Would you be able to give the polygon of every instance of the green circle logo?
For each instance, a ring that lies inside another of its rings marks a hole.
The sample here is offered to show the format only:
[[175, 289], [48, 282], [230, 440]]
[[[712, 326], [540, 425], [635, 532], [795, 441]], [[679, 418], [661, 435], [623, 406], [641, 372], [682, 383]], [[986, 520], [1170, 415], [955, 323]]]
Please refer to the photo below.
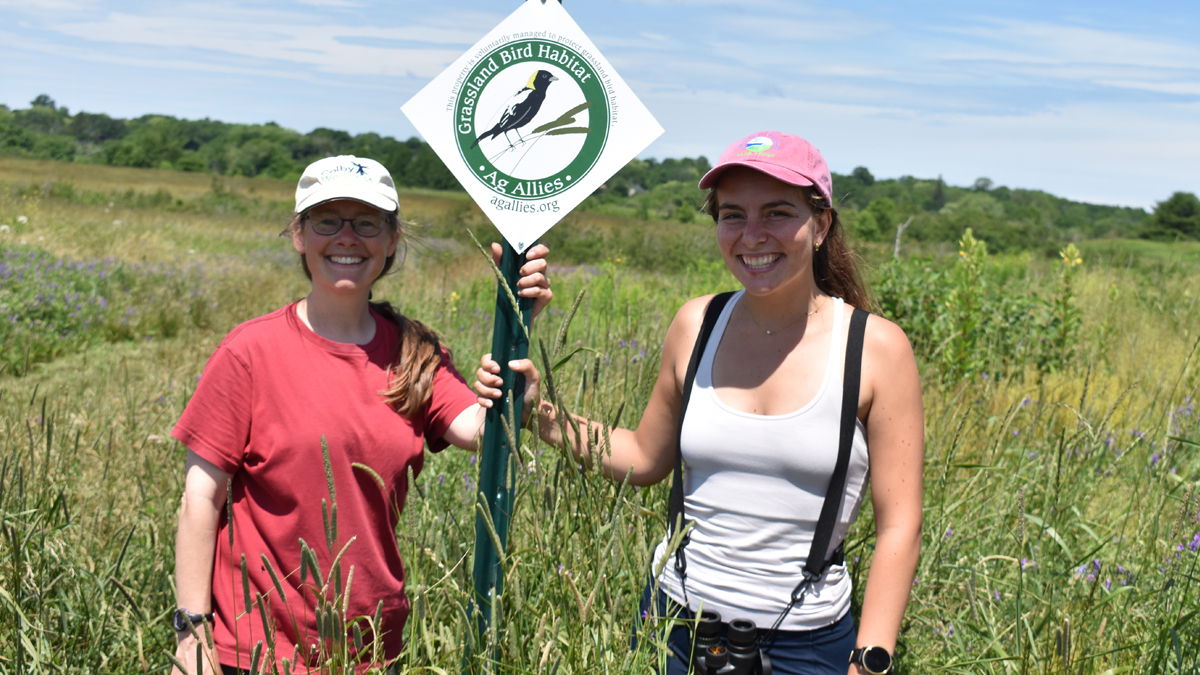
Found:
[[592, 169], [607, 143], [612, 114], [604, 86], [591, 63], [574, 50], [552, 41], [534, 39], [511, 42], [481, 57], [468, 72], [456, 100], [455, 139], [460, 154], [479, 182], [499, 195], [516, 200], [538, 200], [551, 197], [571, 187]]

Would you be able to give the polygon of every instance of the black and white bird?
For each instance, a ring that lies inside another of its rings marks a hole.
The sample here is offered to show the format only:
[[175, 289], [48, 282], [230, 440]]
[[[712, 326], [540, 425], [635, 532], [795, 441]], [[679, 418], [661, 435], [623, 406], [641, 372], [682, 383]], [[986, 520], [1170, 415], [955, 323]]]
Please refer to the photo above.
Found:
[[559, 79], [546, 70], [539, 70], [529, 78], [525, 87], [518, 92], [504, 111], [499, 121], [493, 128], [479, 135], [471, 147], [476, 147], [482, 140], [497, 137], [503, 133], [511, 148], [513, 144], [506, 134], [510, 131], [517, 131], [519, 138], [524, 141], [518, 130], [527, 125], [535, 118], [545, 99], [549, 84]]

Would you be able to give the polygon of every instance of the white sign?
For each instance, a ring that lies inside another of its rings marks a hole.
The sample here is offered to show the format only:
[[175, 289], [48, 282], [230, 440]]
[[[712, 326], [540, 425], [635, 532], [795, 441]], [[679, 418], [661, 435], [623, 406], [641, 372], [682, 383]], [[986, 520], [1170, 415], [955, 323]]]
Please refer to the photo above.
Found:
[[515, 250], [522, 252], [661, 134], [663, 129], [557, 1], [528, 0], [402, 107], [403, 112]]

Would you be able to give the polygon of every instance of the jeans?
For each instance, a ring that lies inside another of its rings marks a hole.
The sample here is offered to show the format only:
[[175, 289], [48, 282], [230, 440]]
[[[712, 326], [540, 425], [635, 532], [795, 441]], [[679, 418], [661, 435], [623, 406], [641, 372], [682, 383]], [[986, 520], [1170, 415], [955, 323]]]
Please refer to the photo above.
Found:
[[[848, 672], [850, 654], [855, 647], [856, 633], [852, 617], [848, 611], [842, 618], [827, 626], [809, 631], [777, 631], [771, 645], [765, 650], [771, 661], [773, 675], [844, 675]], [[689, 666], [687, 658], [691, 653], [692, 639], [689, 624], [678, 624], [669, 632], [668, 643], [671, 650], [664, 675], [687, 675]], [[646, 585], [640, 609], [640, 616], [677, 617], [690, 620], [694, 616], [688, 608], [679, 606], [659, 588], [654, 608], [651, 603], [654, 586], [652, 581]], [[635, 647], [641, 625], [641, 618], [635, 622], [633, 641]], [[723, 628], [722, 639], [726, 635]]]

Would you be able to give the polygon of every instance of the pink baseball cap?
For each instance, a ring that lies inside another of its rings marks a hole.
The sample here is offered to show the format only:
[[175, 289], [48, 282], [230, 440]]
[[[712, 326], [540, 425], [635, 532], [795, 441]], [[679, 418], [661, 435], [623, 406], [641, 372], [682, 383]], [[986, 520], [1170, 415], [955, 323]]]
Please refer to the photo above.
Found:
[[723, 173], [734, 166], [745, 166], [764, 173], [788, 184], [800, 186], [814, 186], [829, 204], [833, 205], [831, 176], [827, 165], [819, 151], [806, 140], [797, 136], [776, 131], [765, 131], [752, 134], [728, 146], [721, 155], [716, 165], [704, 175], [699, 184], [700, 190], [714, 187]]

